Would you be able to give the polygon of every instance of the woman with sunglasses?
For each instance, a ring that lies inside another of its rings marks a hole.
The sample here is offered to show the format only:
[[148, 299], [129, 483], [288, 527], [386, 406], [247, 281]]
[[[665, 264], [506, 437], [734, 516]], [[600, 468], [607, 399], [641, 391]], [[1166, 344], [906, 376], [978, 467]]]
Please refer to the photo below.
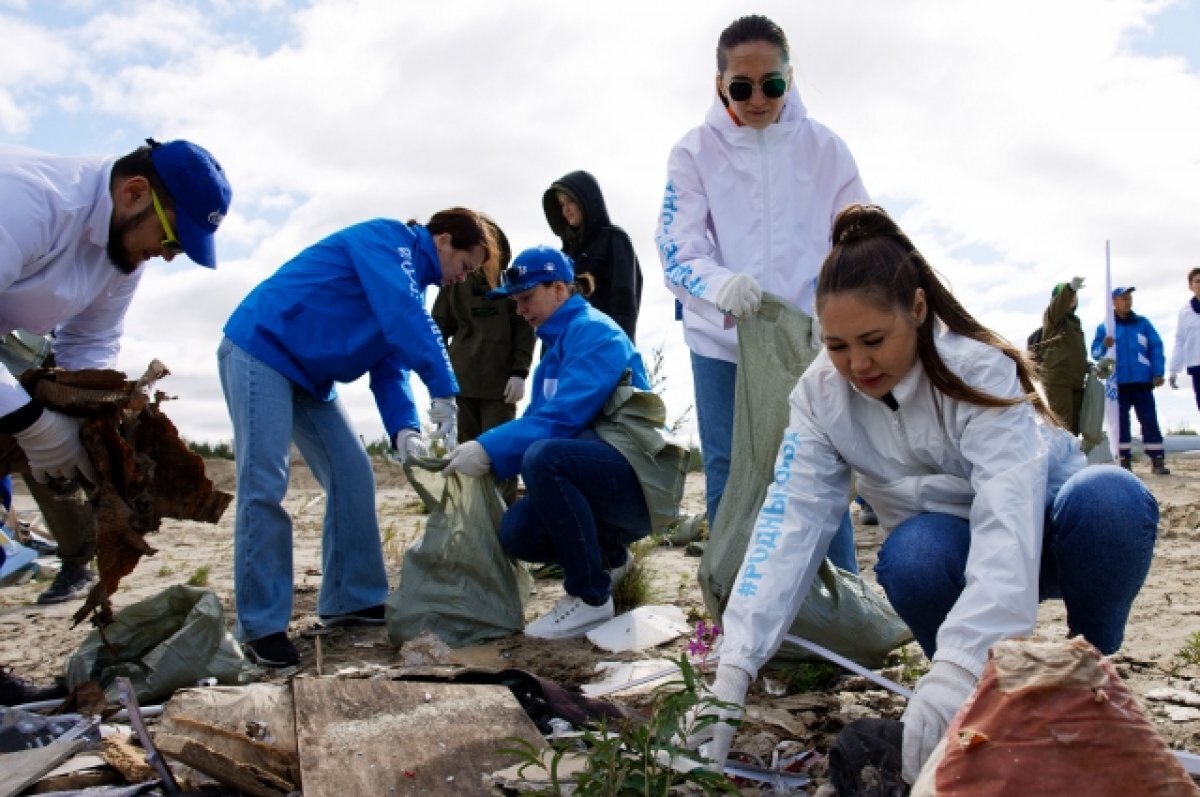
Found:
[[[564, 595], [548, 613], [526, 626], [526, 635], [550, 639], [578, 637], [615, 616], [611, 590], [633, 563], [626, 546], [660, 528], [676, 516], [686, 473], [687, 451], [666, 441], [660, 428], [666, 413], [658, 396], [651, 393], [642, 358], [630, 339], [610, 317], [591, 306], [584, 298], [593, 285], [589, 274], [576, 275], [570, 257], [546, 245], [522, 251], [505, 274], [504, 284], [489, 295], [512, 297], [518, 313], [535, 328], [545, 354], [535, 370], [529, 406], [521, 417], [491, 429], [453, 451], [444, 472], [479, 478], [491, 470], [499, 480], [521, 474], [527, 492], [504, 515], [499, 535], [502, 546], [511, 556], [527, 561], [557, 563], [564, 569]], [[621, 398], [638, 413], [620, 413]]]
[[[845, 144], [832, 131], [810, 118], [793, 83], [786, 35], [773, 21], [758, 15], [737, 19], [719, 35], [714, 99], [703, 124], [686, 134], [670, 153], [666, 190], [657, 231], [657, 243], [668, 287], [682, 304], [685, 339], [691, 351], [698, 424], [704, 461], [708, 522], [712, 528], [731, 465], [735, 386], [738, 356], [735, 321], [757, 311], [763, 290], [779, 295], [812, 316], [815, 276], [829, 245], [830, 228], [836, 212], [850, 203], [869, 201], [854, 160]], [[831, 559], [845, 569], [856, 570], [849, 514]]]
[[[876, 574], [891, 604], [908, 625], [933, 666], [918, 682], [903, 717], [903, 773], [910, 783], [976, 685], [993, 644], [1034, 632], [1039, 600], [1059, 597], [1065, 604], [1068, 635], [1081, 635], [1107, 655], [1120, 648], [1129, 612], [1151, 565], [1159, 513], [1156, 501], [1135, 476], [1112, 465], [1088, 466], [1075, 438], [1059, 425], [1036, 391], [1033, 372], [1022, 353], [981, 324], [962, 307], [895, 223], [879, 207], [854, 205], [840, 213], [833, 229], [834, 245], [819, 274], [816, 299], [826, 347], [790, 394], [790, 424], [775, 464], [776, 480], [757, 523], [774, 531], [756, 538], [742, 565], [723, 616], [724, 637], [714, 691], [719, 699], [741, 705], [753, 676], [773, 656], [814, 579], [849, 495], [851, 470], [888, 534], [877, 555]], [[711, 757], [724, 762], [733, 730], [724, 722], [716, 730]], [[782, 524], [775, 506], [785, 506]]]
[[381, 624], [388, 587], [375, 508], [375, 485], [369, 459], [337, 395], [335, 384], [353, 382], [366, 374], [392, 445], [406, 458], [427, 454], [409, 385], [409, 371], [416, 371], [434, 398], [429, 417], [450, 448], [454, 446], [457, 383], [437, 327], [423, 305], [427, 286], [455, 284], [490, 263], [496, 248], [484, 219], [470, 209], [454, 208], [436, 213], [427, 224], [376, 219], [350, 226], [305, 249], [259, 285], [239, 305], [227, 323], [218, 352], [219, 375], [233, 426], [238, 489], [234, 537], [234, 572], [238, 635], [252, 658], [262, 666], [283, 667], [298, 663], [299, 653], [286, 634], [292, 612], [292, 522], [282, 503], [288, 488], [290, 445], [294, 443], [327, 495], [322, 542], [322, 583], [316, 609], [327, 626]]

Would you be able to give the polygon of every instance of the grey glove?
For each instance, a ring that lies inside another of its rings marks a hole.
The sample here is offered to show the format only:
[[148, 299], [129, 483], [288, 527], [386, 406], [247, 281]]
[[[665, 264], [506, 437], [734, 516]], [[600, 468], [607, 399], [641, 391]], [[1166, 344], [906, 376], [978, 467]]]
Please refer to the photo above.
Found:
[[507, 381], [504, 391], [504, 402], [510, 404], [516, 404], [524, 397], [525, 391], [525, 379], [518, 376], [511, 376]]
[[936, 660], [929, 672], [920, 679], [902, 717], [903, 728], [902, 747], [902, 776], [909, 784], [914, 783], [926, 761], [945, 733], [954, 716], [976, 687], [978, 680], [971, 672], [952, 662]]
[[98, 479], [80, 439], [80, 420], [46, 409], [32, 425], [14, 435], [25, 454], [33, 477], [40, 483], [47, 483], [51, 477], [67, 480], [74, 479], [77, 472], [93, 484], [98, 484]]
[[459, 473], [465, 476], [476, 478], [481, 477], [489, 471], [491, 466], [491, 460], [485, 448], [477, 440], [472, 440], [456, 448], [450, 455], [447, 463], [443, 471], [443, 475]]
[[422, 458], [430, 456], [428, 446], [423, 438], [415, 429], [402, 429], [397, 433], [394, 443], [394, 448], [399, 459], [406, 463], [415, 458]]
[[442, 440], [447, 452], [453, 451], [457, 445], [457, 405], [454, 397], [443, 397], [441, 398], [433, 398], [429, 414], [430, 421], [435, 427], [429, 436], [431, 440]]
[[716, 293], [714, 303], [721, 312], [740, 319], [752, 314], [758, 310], [761, 304], [762, 291], [756, 280], [749, 274], [738, 273], [726, 281]]
[[1084, 285], [1085, 279], [1082, 277], [1076, 276], [1071, 280], [1069, 284], [1073, 291], [1078, 292]]
[[[736, 666], [719, 664], [716, 678], [710, 690], [713, 697], [732, 706], [724, 708], [711, 705], [705, 705], [689, 713], [685, 725], [690, 728], [703, 718], [711, 717], [716, 719], [688, 736], [685, 743], [689, 748], [698, 749], [712, 762], [712, 768], [718, 772], [723, 771], [736, 729], [728, 720], [740, 720], [751, 675]], [[707, 745], [702, 750], [700, 745]]]

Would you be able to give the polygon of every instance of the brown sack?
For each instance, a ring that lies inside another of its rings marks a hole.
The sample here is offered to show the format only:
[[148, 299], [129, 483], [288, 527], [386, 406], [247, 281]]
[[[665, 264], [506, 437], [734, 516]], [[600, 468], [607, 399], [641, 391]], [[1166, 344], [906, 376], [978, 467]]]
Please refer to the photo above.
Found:
[[980, 797], [1008, 795], [1060, 795], [1176, 797], [1200, 795], [1200, 790], [1186, 773], [1108, 660], [1086, 641], [1078, 638], [1068, 642], [1009, 640], [995, 644], [976, 691], [958, 713], [913, 786], [912, 797]]

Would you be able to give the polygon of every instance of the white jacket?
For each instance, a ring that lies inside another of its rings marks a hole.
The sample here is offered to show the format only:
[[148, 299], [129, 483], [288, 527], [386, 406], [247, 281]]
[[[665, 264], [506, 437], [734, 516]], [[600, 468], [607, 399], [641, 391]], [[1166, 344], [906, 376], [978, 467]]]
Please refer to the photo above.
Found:
[[[824, 350], [801, 378], [790, 398], [790, 422], [776, 462], [775, 477], [759, 515], [723, 617], [722, 661], [754, 674], [775, 653], [807, 592], [848, 504], [851, 470], [858, 473], [858, 490], [876, 511], [885, 531], [922, 512], [939, 512], [970, 519], [971, 541], [964, 591], [938, 631], [936, 660], [948, 660], [979, 675], [991, 646], [1000, 639], [1030, 633], [1036, 621], [1039, 570], [1045, 509], [1066, 479], [1087, 464], [1077, 442], [1065, 431], [1040, 424], [1028, 403], [1006, 408], [985, 408], [935, 394], [919, 361], [892, 392], [899, 409], [862, 394], [837, 373]], [[938, 338], [937, 346], [948, 367], [976, 389], [1001, 397], [1023, 395], [1013, 362], [995, 347], [947, 333]]]
[[703, 356], [737, 362], [737, 342], [735, 326], [712, 303], [721, 286], [736, 273], [752, 274], [763, 290], [777, 294], [812, 316], [816, 275], [829, 249], [832, 221], [847, 204], [870, 201], [854, 160], [844, 142], [826, 127], [808, 117], [796, 88], [790, 89], [780, 120], [763, 131], [737, 126], [718, 97], [701, 125], [687, 133], [673, 148], [668, 162], [668, 178], [656, 239], [667, 286], [684, 305], [685, 339], [691, 350]]
[[1194, 311], [1189, 300], [1180, 310], [1177, 322], [1174, 346], [1168, 370], [1170, 374], [1174, 375], [1191, 367], [1200, 367], [1200, 315]]
[[[108, 258], [106, 249], [113, 206], [109, 186], [114, 157], [61, 157], [19, 147], [0, 145], [0, 335], [19, 328], [43, 335], [57, 329], [54, 347], [57, 365], [70, 369], [114, 367], [117, 358], [124, 317], [141, 276], [142, 268], [129, 276], [121, 274]], [[28, 395], [5, 369], [0, 367], [0, 417], [29, 402]]]

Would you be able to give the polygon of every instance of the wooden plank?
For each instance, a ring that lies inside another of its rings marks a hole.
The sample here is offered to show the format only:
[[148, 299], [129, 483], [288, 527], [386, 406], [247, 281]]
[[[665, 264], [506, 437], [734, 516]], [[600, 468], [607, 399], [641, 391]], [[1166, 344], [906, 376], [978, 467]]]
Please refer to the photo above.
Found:
[[172, 734], [160, 733], [155, 736], [155, 745], [162, 754], [175, 759], [211, 777], [219, 782], [256, 797], [283, 797], [294, 791], [294, 785], [259, 768], [235, 761], [194, 740]]
[[507, 687], [499, 686], [371, 680], [301, 679], [293, 681], [297, 733], [304, 797], [344, 797], [348, 795], [384, 794], [390, 797], [460, 797], [464, 795], [490, 795], [483, 776], [515, 763], [515, 759], [496, 753], [507, 737], [518, 736], [540, 746], [544, 740]]
[[12, 797], [20, 793], [47, 773], [51, 771], [81, 748], [84, 744], [81, 740], [75, 739], [66, 742], [57, 741], [43, 747], [5, 754], [0, 758], [0, 797]]

